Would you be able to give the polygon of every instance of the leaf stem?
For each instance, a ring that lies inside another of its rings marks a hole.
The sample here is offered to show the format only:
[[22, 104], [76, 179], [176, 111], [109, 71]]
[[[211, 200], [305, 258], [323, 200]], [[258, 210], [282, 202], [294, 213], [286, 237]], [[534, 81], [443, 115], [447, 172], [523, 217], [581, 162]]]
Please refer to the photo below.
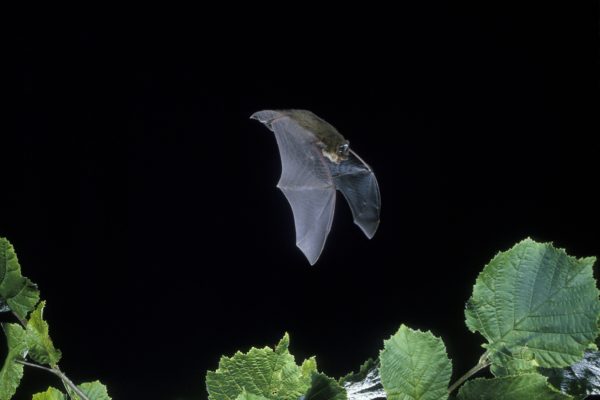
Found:
[[481, 357], [478, 363], [472, 368], [468, 371], [455, 382], [448, 388], [448, 393], [452, 393], [455, 390], [461, 385], [468, 379], [475, 374], [481, 370], [489, 366], [491, 363], [488, 358], [488, 352], [485, 352]]
[[90, 400], [85, 393], [82, 392], [81, 389], [76, 386], [57, 366], [52, 368], [50, 368], [37, 364], [22, 360], [15, 360], [15, 362], [28, 366], [44, 370], [53, 374], [60, 378], [63, 382], [65, 384], [79, 396], [81, 400]]

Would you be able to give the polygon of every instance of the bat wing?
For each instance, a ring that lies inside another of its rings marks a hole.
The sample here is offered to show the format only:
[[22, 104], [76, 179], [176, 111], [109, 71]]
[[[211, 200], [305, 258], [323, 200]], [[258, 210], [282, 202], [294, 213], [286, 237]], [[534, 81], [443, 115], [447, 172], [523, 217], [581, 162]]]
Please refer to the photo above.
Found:
[[285, 115], [276, 111], [267, 110], [254, 113], [251, 117], [263, 123], [274, 132], [277, 142], [280, 154], [282, 166], [282, 173], [277, 186], [281, 189], [291, 206], [294, 215], [296, 234], [296, 243], [312, 265], [316, 262], [321, 253], [330, 230], [334, 213], [336, 197], [336, 189], [330, 169], [320, 149], [316, 144], [316, 136]]
[[351, 209], [353, 215], [354, 223], [359, 226], [369, 239], [373, 237], [378, 227], [381, 204], [380, 194], [378, 184], [374, 174], [370, 167], [354, 152], [350, 151], [348, 159], [338, 164], [331, 163], [331, 169], [335, 186], [340, 190], [348, 203]]

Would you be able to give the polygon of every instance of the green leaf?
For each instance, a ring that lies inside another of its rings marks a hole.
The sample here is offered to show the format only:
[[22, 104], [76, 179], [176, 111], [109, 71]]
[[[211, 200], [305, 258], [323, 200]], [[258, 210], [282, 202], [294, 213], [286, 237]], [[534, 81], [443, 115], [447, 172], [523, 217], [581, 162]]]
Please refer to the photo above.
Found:
[[573, 397], [561, 393], [549, 385], [545, 377], [535, 373], [529, 373], [522, 375], [499, 377], [491, 379], [479, 378], [467, 382], [459, 389], [458, 400], [563, 400], [569, 400]]
[[379, 370], [379, 361], [377, 360], [369, 359], [361, 366], [358, 372], [348, 374], [340, 379], [340, 383], [346, 391], [349, 400], [364, 400], [385, 399], [386, 395], [382, 385]]
[[582, 360], [568, 367], [561, 369], [554, 369], [540, 368], [539, 372], [543, 375], [548, 377], [548, 381], [555, 387], [566, 393], [582, 399], [590, 395], [596, 395], [600, 394], [600, 351], [587, 350]]
[[244, 390], [243, 390], [241, 394], [235, 399], [238, 400], [270, 400], [266, 398], [265, 397], [256, 395], [249, 393]]
[[311, 377], [316, 371], [316, 363], [314, 359], [308, 359], [300, 366], [296, 364], [294, 358], [288, 351], [289, 337], [286, 333], [274, 350], [268, 347], [262, 349], [252, 348], [246, 353], [237, 352], [233, 357], [221, 357], [218, 369], [207, 373], [206, 382], [210, 400], [234, 400], [245, 390], [255, 395], [259, 395], [269, 399], [286, 400], [296, 400], [306, 392], [311, 385]]
[[445, 347], [441, 339], [428, 332], [416, 331], [402, 325], [396, 334], [384, 343], [384, 349], [380, 355], [381, 366], [380, 371], [382, 383], [389, 400], [443, 400], [448, 398], [448, 387], [452, 370], [451, 363], [447, 355]]
[[[79, 384], [78, 388], [87, 396], [89, 400], [111, 400], [107, 392], [106, 386], [98, 381], [90, 382]], [[33, 396], [32, 400], [67, 400], [68, 396], [51, 386], [46, 392], [38, 393]], [[80, 400], [80, 397], [73, 393], [70, 397], [74, 400]]]
[[38, 393], [33, 395], [32, 400], [67, 400], [67, 398], [65, 394], [64, 394], [59, 390], [55, 388], [51, 387], [50, 386], [46, 392], [44, 392]]
[[467, 325], [471, 331], [481, 333], [488, 342], [486, 346], [492, 365], [492, 372], [498, 376], [533, 370], [536, 366], [551, 367], [565, 367], [580, 360], [586, 347], [594, 340], [598, 333], [597, 323], [600, 310], [599, 292], [592, 271], [593, 257], [579, 259], [568, 256], [564, 250], [555, 248], [550, 243], [537, 243], [530, 239], [526, 239], [507, 251], [498, 253], [479, 275], [465, 312]]
[[90, 382], [79, 384], [78, 388], [87, 396], [89, 400], [112, 400], [108, 394], [107, 389], [105, 385], [98, 381]]
[[0, 238], [0, 311], [7, 311], [7, 307], [24, 320], [27, 315], [35, 306], [39, 300], [39, 292], [36, 285], [29, 280], [21, 275], [21, 271], [16, 254], [13, 247], [8, 240], [4, 238]]
[[31, 314], [27, 323], [27, 339], [29, 347], [29, 357], [41, 364], [47, 364], [51, 366], [56, 366], [61, 357], [61, 352], [55, 348], [49, 336], [48, 325], [43, 318], [43, 312], [45, 305], [45, 301], [41, 301]]
[[347, 395], [346, 391], [335, 379], [327, 377], [327, 376], [321, 373], [317, 373], [312, 376], [311, 386], [306, 393], [303, 400], [347, 400]]
[[8, 353], [5, 359], [4, 364], [0, 372], [0, 400], [9, 400], [14, 395], [23, 375], [23, 365], [14, 361], [22, 359], [27, 355], [26, 332], [19, 324], [3, 324], [2, 327], [7, 338], [8, 349]]

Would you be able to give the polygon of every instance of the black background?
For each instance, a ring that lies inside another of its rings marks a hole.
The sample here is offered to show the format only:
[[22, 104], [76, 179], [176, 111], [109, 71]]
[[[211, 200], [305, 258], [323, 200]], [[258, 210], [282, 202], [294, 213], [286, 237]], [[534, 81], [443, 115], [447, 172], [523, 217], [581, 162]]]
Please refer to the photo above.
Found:
[[[0, 236], [8, 237], [16, 248], [24, 273], [40, 286], [54, 343], [65, 353], [60, 367], [75, 381], [101, 379], [114, 399], [203, 399], [205, 371], [216, 368], [220, 355], [276, 343], [286, 330], [291, 336], [291, 351], [300, 359], [315, 354], [321, 370], [336, 377], [356, 369], [366, 358], [376, 356], [383, 343], [402, 323], [442, 335], [453, 363], [455, 379], [478, 361], [482, 337], [467, 332], [462, 311], [478, 272], [493, 255], [527, 236], [557, 244], [577, 256], [600, 255], [600, 212], [598, 208], [598, 15], [597, 4], [529, 7], [498, 4], [421, 2], [382, 9], [346, 6], [333, 12], [300, 4], [287, 8], [255, 5], [255, 9], [161, 11], [152, 17], [140, 14], [120, 20], [75, 18], [76, 24], [32, 25], [15, 30], [11, 101], [1, 138]], [[272, 108], [308, 108], [336, 126], [377, 173], [382, 195], [382, 223], [370, 242], [353, 223], [347, 205], [339, 200], [332, 231], [319, 262], [311, 268], [294, 244], [293, 215], [282, 194], [275, 187], [281, 169], [274, 135], [248, 116], [255, 111]], [[58, 382], [46, 373], [28, 369], [17, 400]]]

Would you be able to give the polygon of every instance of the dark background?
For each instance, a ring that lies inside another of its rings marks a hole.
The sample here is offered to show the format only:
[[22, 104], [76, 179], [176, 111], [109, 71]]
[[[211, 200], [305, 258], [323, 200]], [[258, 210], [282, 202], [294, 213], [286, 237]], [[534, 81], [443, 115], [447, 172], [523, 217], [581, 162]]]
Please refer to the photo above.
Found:
[[[540, 241], [552, 241], [577, 256], [600, 255], [598, 108], [598, 4], [529, 7], [498, 4], [421, 2], [389, 9], [349, 7], [331, 12], [298, 4], [287, 9], [255, 5], [255, 10], [184, 10], [95, 22], [79, 17], [76, 24], [31, 25], [16, 30], [10, 84], [15, 89], [1, 135], [0, 236], [8, 237], [16, 248], [24, 273], [40, 286], [53, 339], [65, 355], [60, 366], [75, 382], [102, 379], [115, 399], [203, 399], [205, 371], [216, 368], [220, 355], [255, 346], [274, 345], [286, 330], [291, 336], [291, 350], [299, 360], [314, 354], [322, 371], [336, 377], [358, 368], [366, 358], [376, 356], [383, 343], [403, 323], [443, 336], [457, 377], [477, 362], [482, 338], [467, 331], [462, 310], [478, 273], [494, 254], [529, 236]], [[275, 187], [281, 169], [274, 135], [248, 116], [254, 111], [272, 108], [308, 108], [336, 126], [375, 171], [382, 191], [382, 223], [370, 242], [354, 224], [345, 201], [339, 201], [332, 231], [319, 262], [311, 268], [294, 243], [293, 217], [283, 195]], [[48, 374], [28, 369], [16, 400], [59, 383]]]

